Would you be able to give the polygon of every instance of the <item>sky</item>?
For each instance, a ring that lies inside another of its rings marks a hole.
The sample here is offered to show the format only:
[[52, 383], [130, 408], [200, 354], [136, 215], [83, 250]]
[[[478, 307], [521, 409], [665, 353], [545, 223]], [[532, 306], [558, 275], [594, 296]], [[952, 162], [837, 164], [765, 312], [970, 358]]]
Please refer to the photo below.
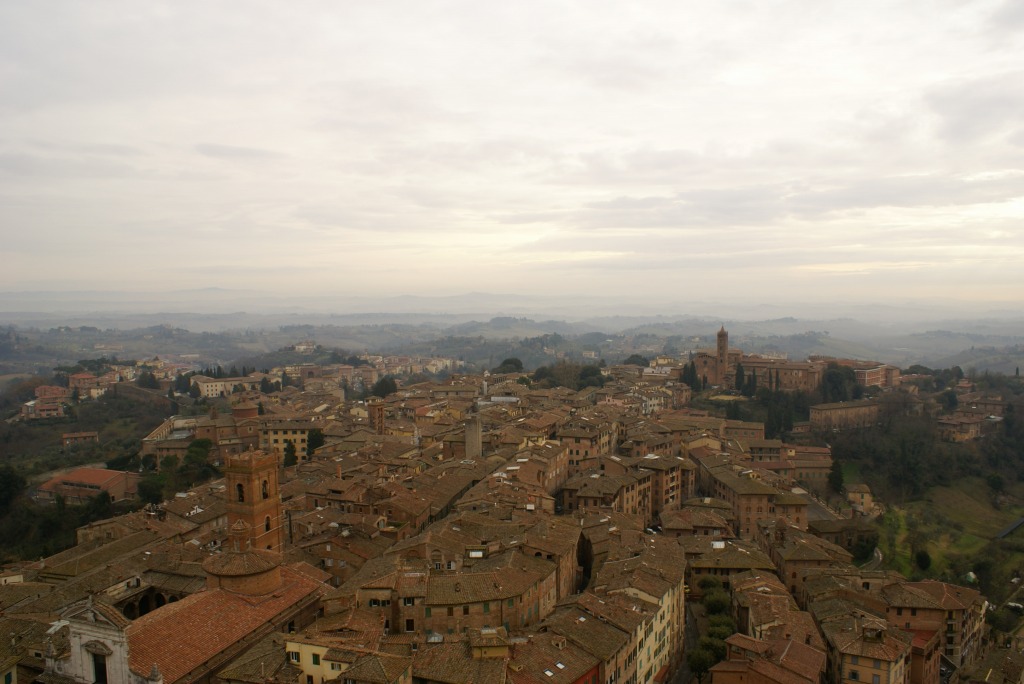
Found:
[[433, 2], [108, 0], [0, 2], [0, 292], [110, 290], [144, 294], [174, 288], [234, 288], [292, 295], [448, 295], [477, 292], [779, 302], [921, 300], [1018, 304], [1024, 299], [1024, 4], [1017, 0], [864, 0], [848, 2], [778, 0]]

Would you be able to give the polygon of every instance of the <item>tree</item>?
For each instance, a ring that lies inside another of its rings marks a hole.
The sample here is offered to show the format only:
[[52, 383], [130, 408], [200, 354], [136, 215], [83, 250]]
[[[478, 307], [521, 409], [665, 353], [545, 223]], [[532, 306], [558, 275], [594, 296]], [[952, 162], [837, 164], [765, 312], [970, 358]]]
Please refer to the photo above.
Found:
[[1006, 634], [1010, 634], [1015, 630], [1019, 617], [1009, 609], [1005, 607], [988, 613], [985, 620], [995, 629]]
[[922, 570], [928, 570], [931, 565], [931, 561], [930, 554], [924, 549], [916, 551], [915, 558], [915, 562], [918, 568]]
[[150, 389], [159, 389], [160, 385], [154, 374], [152, 372], [144, 371], [137, 377], [136, 382], [138, 387]]
[[722, 583], [719, 578], [711, 575], [706, 575], [697, 582], [698, 588], [704, 593], [708, 593], [713, 591], [722, 589]]
[[140, 480], [137, 486], [138, 497], [144, 502], [156, 505], [163, 501], [163, 491], [165, 483], [165, 479], [159, 474], [154, 473], [148, 475]]
[[729, 614], [715, 614], [707, 617], [709, 628], [724, 627], [728, 628], [730, 630], [729, 634], [731, 635], [737, 631], [736, 622]]
[[735, 374], [735, 389], [738, 391], [743, 391], [745, 388], [745, 381], [744, 368], [742, 363], [737, 363]]
[[22, 493], [27, 483], [24, 477], [22, 476], [9, 465], [0, 466], [0, 516], [5, 515], [8, 511], [12, 502]]
[[211, 440], [204, 438], [194, 440], [190, 443], [183, 460], [176, 472], [179, 483], [187, 486], [191, 486], [197, 483], [207, 481], [219, 473], [209, 462], [209, 453], [213, 445]]
[[624, 365], [634, 365], [644, 367], [648, 367], [650, 363], [649, 359], [639, 354], [632, 354], [621, 363]]
[[702, 636], [698, 641], [698, 649], [706, 650], [712, 654], [717, 662], [723, 659], [727, 652], [727, 647], [724, 641], [706, 636]]
[[845, 366], [840, 366], [834, 363], [830, 363], [828, 368], [823, 374], [820, 389], [823, 403], [830, 403], [841, 402], [850, 400], [853, 387], [857, 385], [855, 373], [852, 368]]
[[283, 464], [286, 467], [294, 466], [298, 463], [296, 446], [292, 440], [286, 440], [284, 451]]
[[316, 449], [324, 445], [325, 439], [322, 430], [315, 428], [309, 431], [307, 439], [306, 453], [307, 457], [311, 457]]
[[958, 398], [956, 392], [952, 390], [947, 390], [941, 394], [939, 398], [940, 403], [945, 410], [951, 412], [957, 408], [958, 404]]
[[90, 498], [86, 506], [85, 514], [88, 521], [93, 521], [105, 519], [112, 516], [113, 508], [110, 495], [104, 491], [101, 492]]
[[844, 482], [844, 477], [841, 463], [837, 460], [833, 460], [828, 479], [828, 485], [837, 494], [842, 493]]
[[370, 394], [377, 397], [384, 398], [391, 394], [396, 393], [398, 389], [396, 381], [390, 375], [386, 375], [375, 383], [372, 388]]
[[705, 649], [698, 648], [687, 652], [687, 665], [691, 674], [697, 678], [698, 684], [701, 684], [711, 667], [715, 665], [717, 661], [713, 653]]
[[581, 368], [577, 382], [577, 388], [580, 389], [592, 386], [603, 387], [605, 382], [605, 378], [598, 366], [594, 365], [586, 365]]
[[709, 626], [705, 633], [709, 637], [723, 641], [731, 636], [736, 632], [729, 625], [716, 625], [714, 626]]
[[502, 361], [500, 365], [491, 370], [493, 373], [500, 374], [522, 372], [524, 368], [523, 363], [519, 358], [513, 357], [509, 357]]
[[858, 564], [865, 562], [871, 558], [876, 547], [879, 541], [879, 532], [875, 529], [859, 534], [849, 550], [853, 556], [853, 560]]
[[706, 593], [702, 598], [701, 602], [708, 614], [719, 614], [727, 612], [731, 605], [731, 599], [728, 593], [720, 589]]
[[753, 397], [756, 395], [758, 384], [756, 370], [755, 368], [747, 377], [744, 383], [742, 392], [744, 396]]

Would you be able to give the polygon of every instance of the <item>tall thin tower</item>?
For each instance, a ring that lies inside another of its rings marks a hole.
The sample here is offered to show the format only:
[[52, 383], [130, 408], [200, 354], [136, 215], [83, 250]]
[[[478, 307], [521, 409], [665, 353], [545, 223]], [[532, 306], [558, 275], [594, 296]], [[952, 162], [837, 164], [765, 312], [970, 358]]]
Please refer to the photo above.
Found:
[[715, 382], [718, 384], [724, 383], [728, 374], [728, 353], [729, 347], [728, 334], [723, 325], [717, 335], [717, 350], [716, 377]]

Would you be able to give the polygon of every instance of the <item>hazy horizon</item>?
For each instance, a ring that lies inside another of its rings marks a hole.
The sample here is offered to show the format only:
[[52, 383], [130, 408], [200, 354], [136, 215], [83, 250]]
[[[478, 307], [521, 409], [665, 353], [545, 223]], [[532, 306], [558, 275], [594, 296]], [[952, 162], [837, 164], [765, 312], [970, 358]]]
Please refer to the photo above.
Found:
[[1024, 5], [1008, 0], [833, 3], [774, 2], [617, 4], [594, 2], [487, 4], [460, 1], [369, 4], [251, 2], [244, 8], [193, 1], [53, 1], [0, 5], [0, 233], [6, 258], [0, 281], [5, 303], [35, 292], [125, 292], [158, 304], [162, 292], [212, 288], [253, 293], [265, 303], [451, 296], [487, 291], [573, 303], [605, 298], [684, 312], [693, 303], [773, 310], [875, 302], [911, 311], [917, 305], [961, 311], [1009, 309], [1024, 301], [1024, 164], [1023, 89]]
[[101, 325], [118, 328], [188, 321], [208, 322], [212, 329], [225, 329], [233, 318], [251, 325], [261, 320], [276, 321], [291, 319], [325, 324], [336, 318], [377, 316], [400, 322], [405, 317], [485, 321], [504, 316], [569, 322], [620, 319], [701, 319], [711, 321], [751, 322], [790, 319], [812, 322], [847, 320], [859, 321], [867, 325], [910, 331], [938, 326], [967, 327], [974, 321], [999, 321], [1024, 334], [1024, 310], [999, 303], [956, 305], [947, 300], [894, 301], [884, 304], [873, 302], [766, 302], [761, 300], [675, 301], [651, 297], [640, 299], [624, 296], [556, 297], [494, 292], [469, 292], [450, 296], [402, 295], [391, 297], [291, 296], [269, 291], [206, 288], [148, 293], [121, 291], [61, 291], [0, 292], [0, 324]]

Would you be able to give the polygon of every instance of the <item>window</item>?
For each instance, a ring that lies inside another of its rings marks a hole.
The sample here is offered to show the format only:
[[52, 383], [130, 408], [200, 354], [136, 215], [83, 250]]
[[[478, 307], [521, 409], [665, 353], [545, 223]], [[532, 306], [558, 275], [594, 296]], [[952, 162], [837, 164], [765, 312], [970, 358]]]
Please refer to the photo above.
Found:
[[454, 570], [455, 568], [455, 562], [453, 561], [448, 561], [447, 564], [447, 569], [450, 570]]
[[271, 520], [270, 516], [266, 516], [265, 521], [265, 529], [266, 533], [271, 531]]
[[465, 617], [465, 615], [469, 615], [470, 610], [468, 605], [464, 605], [463, 607], [462, 605], [462, 613]]
[[267, 480], [263, 480], [262, 485], [262, 499], [269, 499], [269, 486]]
[[859, 672], [856, 670], [850, 670], [849, 675], [849, 679], [856, 681], [859, 680]]
[[312, 664], [315, 665], [320, 665], [320, 655], [315, 653], [313, 654], [312, 655]]
[[331, 664], [330, 662], [330, 669], [333, 671], [340, 671], [341, 669], [341, 664], [332, 662]]
[[415, 632], [415, 623], [414, 619], [407, 619], [405, 623], [405, 632]]
[[872, 677], [872, 684], [880, 684], [880, 676], [877, 674], [873, 674]]
[[95, 684], [107, 684], [108, 680], [107, 672], [106, 657], [102, 654], [92, 654], [94, 674], [94, 680]]
[[236, 485], [236, 493], [238, 502], [245, 502], [244, 491], [244, 486], [240, 483]]
[[484, 602], [483, 605], [483, 611], [485, 614], [490, 612], [490, 606], [489, 602]]
[[290, 651], [288, 653], [288, 660], [293, 663], [300, 663], [300, 652]]
[[406, 606], [413, 606], [415, 601], [416, 600], [412, 597], [407, 597], [403, 598], [403, 605]]
[[854, 666], [859, 664], [859, 657], [855, 655], [851, 656], [851, 662]]
[[447, 616], [451, 618], [454, 614], [454, 609], [452, 606], [448, 606], [450, 607], [447, 607]]
[[429, 618], [430, 616], [431, 618], [431, 607], [427, 606], [426, 608], [425, 606], [425, 617]]
[[507, 606], [509, 607], [513, 607], [514, 605], [514, 600], [513, 598], [509, 598], [507, 601]]

